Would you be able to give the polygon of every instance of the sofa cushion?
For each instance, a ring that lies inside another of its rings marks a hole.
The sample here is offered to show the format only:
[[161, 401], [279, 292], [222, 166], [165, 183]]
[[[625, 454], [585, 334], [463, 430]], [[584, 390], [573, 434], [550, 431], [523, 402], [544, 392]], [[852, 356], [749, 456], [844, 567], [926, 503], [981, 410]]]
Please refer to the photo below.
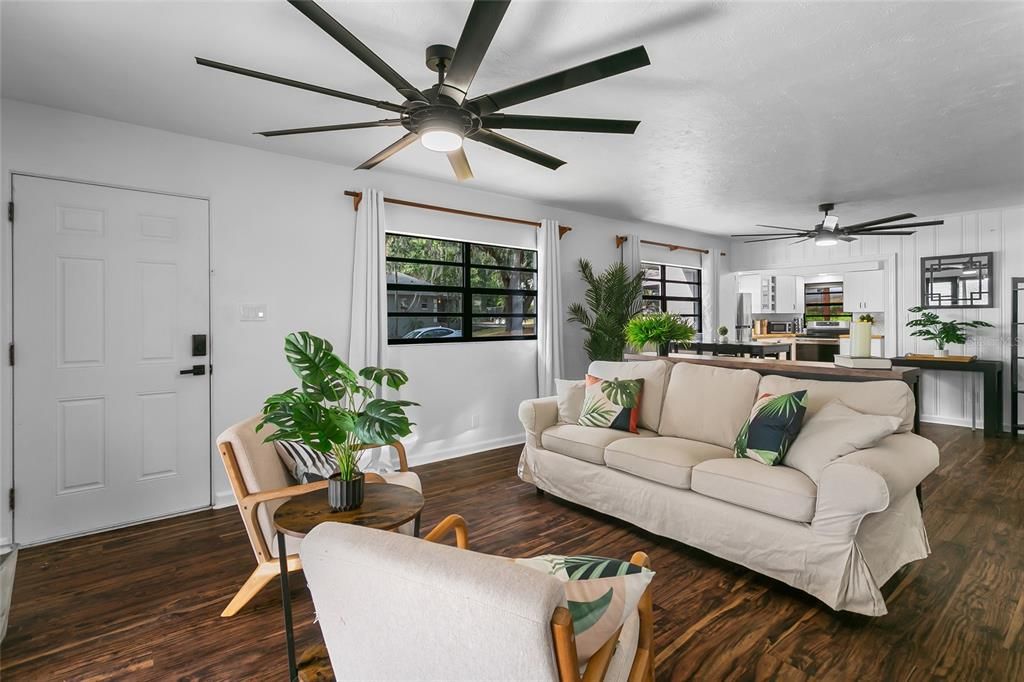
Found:
[[642, 439], [625, 439], [613, 442], [605, 449], [605, 461], [607, 466], [655, 482], [682, 489], [690, 489], [691, 473], [692, 467], [708, 459], [733, 457], [730, 450], [712, 444], [672, 437], [654, 437]]
[[684, 362], [680, 362], [673, 368], [666, 393], [659, 431], [660, 435], [672, 436], [714, 444], [726, 448], [732, 448], [738, 433], [748, 417], [755, 400], [760, 376], [755, 371], [729, 369]]
[[750, 459], [712, 459], [695, 466], [692, 472], [691, 489], [700, 494], [785, 519], [808, 523], [813, 519], [815, 509], [817, 489], [812, 480], [799, 471], [785, 466], [766, 467]]
[[851, 409], [866, 414], [898, 417], [901, 421], [898, 433], [912, 431], [915, 408], [915, 401], [910, 387], [903, 382], [894, 380], [854, 382], [850, 381], [823, 381], [796, 379], [766, 374], [761, 380], [758, 392], [779, 394], [803, 390], [808, 390], [808, 402], [805, 420], [813, 417], [820, 409], [833, 400], [838, 399]]
[[573, 424], [559, 424], [545, 430], [541, 435], [541, 444], [544, 449], [577, 459], [597, 464], [605, 464], [604, 453], [605, 449], [610, 443], [625, 438], [652, 437], [658, 434], [642, 429], [636, 434], [610, 429], [590, 427]]
[[590, 364], [586, 373], [606, 379], [645, 379], [644, 393], [640, 409], [638, 424], [640, 428], [655, 431], [659, 431], [664, 396], [672, 365], [666, 360], [627, 362], [595, 361]]

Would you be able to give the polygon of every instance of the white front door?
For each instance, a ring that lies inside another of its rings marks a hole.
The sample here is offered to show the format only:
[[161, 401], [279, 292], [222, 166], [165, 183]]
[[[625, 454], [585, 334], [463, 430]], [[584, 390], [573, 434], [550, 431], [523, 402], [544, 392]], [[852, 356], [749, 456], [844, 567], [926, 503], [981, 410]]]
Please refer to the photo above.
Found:
[[[14, 176], [13, 276], [15, 540], [34, 543], [204, 507], [210, 505], [210, 380], [205, 352], [193, 356], [192, 334], [209, 334], [209, 212], [204, 200], [18, 175]], [[204, 374], [179, 374], [199, 364]]]

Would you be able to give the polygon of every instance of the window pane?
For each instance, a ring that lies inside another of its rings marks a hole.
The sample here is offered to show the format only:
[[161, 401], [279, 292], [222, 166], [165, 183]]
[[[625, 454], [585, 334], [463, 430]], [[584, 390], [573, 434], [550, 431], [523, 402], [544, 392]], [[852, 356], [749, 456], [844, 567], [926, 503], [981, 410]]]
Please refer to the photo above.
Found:
[[425, 316], [421, 317], [388, 317], [388, 333], [389, 339], [421, 339], [454, 338], [462, 336], [462, 318], [446, 316]]
[[497, 294], [472, 294], [472, 312], [497, 314], [504, 313], [536, 313], [536, 300], [534, 296], [503, 295]]
[[462, 293], [445, 292], [390, 290], [387, 292], [388, 306], [388, 312], [397, 312], [410, 313], [414, 312], [433, 313], [443, 313], [462, 314]]
[[643, 284], [643, 296], [660, 296], [662, 293], [660, 282], [645, 281]]
[[661, 266], [647, 263], [642, 263], [644, 270], [644, 279], [661, 279]]
[[665, 295], [671, 297], [677, 297], [696, 298], [700, 296], [700, 290], [699, 286], [692, 284], [686, 284], [667, 282], [665, 286]]
[[536, 318], [508, 317], [495, 316], [473, 318], [473, 338], [511, 337], [532, 336], [536, 334]]
[[644, 299], [642, 312], [647, 313], [654, 313], [661, 312], [661, 303], [659, 299]]
[[494, 265], [506, 267], [536, 268], [536, 252], [527, 250], [487, 245], [470, 244], [470, 263], [480, 265]]
[[695, 315], [699, 313], [698, 303], [691, 301], [680, 301], [666, 300], [667, 312], [683, 315]]
[[386, 239], [386, 255], [390, 257], [412, 258], [426, 260], [433, 260], [457, 263], [462, 262], [462, 243], [443, 240], [392, 234], [387, 234]]
[[406, 284], [427, 286], [431, 285], [462, 286], [462, 265], [438, 265], [386, 262], [387, 284]]
[[666, 280], [682, 281], [687, 282], [697, 282], [699, 278], [699, 270], [695, 268], [680, 267], [674, 266], [665, 266], [666, 271], [665, 276]]
[[471, 287], [521, 290], [525, 289], [531, 290], [536, 288], [535, 283], [536, 273], [498, 270], [473, 267], [470, 272]]

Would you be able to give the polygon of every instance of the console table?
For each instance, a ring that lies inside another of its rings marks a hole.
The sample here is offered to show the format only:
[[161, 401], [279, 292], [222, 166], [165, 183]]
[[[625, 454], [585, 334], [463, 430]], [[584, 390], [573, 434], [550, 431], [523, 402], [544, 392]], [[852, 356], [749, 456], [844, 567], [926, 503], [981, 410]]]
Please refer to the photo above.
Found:
[[694, 350], [698, 355], [702, 355], [706, 352], [716, 356], [721, 354], [732, 355], [748, 354], [752, 357], [761, 357], [772, 356], [776, 358], [782, 353], [790, 354], [792, 348], [792, 344], [774, 341], [755, 341], [746, 342], [734, 341], [721, 342], [717, 341], [691, 341], [685, 350]]
[[1002, 432], [1003, 402], [1003, 362], [992, 360], [975, 360], [968, 362], [957, 362], [934, 359], [896, 357], [891, 359], [894, 367], [913, 367], [918, 369], [980, 373], [983, 377], [983, 400], [984, 404], [983, 427], [984, 435], [990, 437], [999, 436]]

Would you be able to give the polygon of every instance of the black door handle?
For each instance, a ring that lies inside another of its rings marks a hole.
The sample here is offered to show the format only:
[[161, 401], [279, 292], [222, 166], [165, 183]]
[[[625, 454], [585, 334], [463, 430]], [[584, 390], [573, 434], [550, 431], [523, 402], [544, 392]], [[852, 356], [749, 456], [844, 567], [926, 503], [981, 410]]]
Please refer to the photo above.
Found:
[[198, 365], [194, 365], [189, 369], [180, 370], [179, 374], [184, 375], [206, 375], [206, 367], [203, 363]]

